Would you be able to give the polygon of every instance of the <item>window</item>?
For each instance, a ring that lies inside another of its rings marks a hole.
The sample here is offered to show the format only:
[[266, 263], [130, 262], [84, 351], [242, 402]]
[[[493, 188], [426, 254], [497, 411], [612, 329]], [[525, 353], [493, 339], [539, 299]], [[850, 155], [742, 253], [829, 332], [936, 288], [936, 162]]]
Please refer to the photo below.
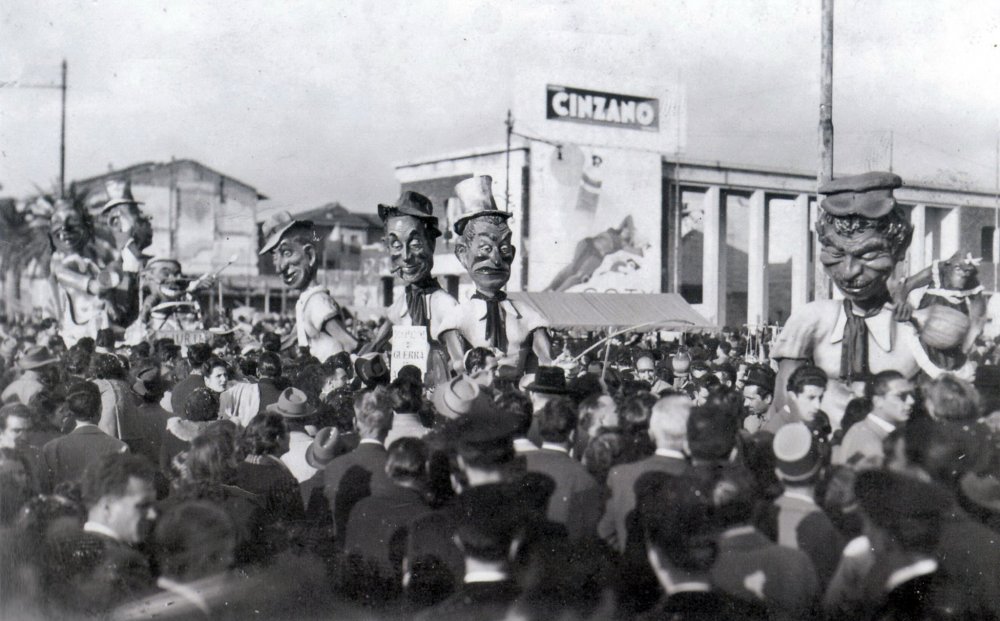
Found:
[[991, 263], [995, 261], [993, 249], [995, 231], [995, 227], [989, 226], [981, 228], [981, 248], [980, 255], [984, 262]]

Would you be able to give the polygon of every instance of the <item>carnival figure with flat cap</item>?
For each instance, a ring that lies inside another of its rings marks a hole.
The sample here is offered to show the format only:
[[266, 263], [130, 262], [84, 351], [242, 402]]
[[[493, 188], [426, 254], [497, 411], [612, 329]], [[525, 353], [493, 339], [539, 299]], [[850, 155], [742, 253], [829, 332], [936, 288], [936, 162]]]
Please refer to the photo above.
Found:
[[295, 307], [297, 340], [299, 347], [308, 349], [309, 353], [321, 361], [343, 351], [352, 352], [358, 347], [358, 340], [343, 326], [341, 309], [325, 286], [314, 283], [318, 268], [322, 247], [312, 221], [295, 220], [288, 212], [279, 212], [265, 226], [265, 242], [260, 251], [261, 256], [271, 252], [276, 270], [286, 285], [299, 291], [299, 297]]
[[818, 190], [824, 196], [815, 229], [822, 247], [820, 257], [826, 272], [844, 296], [843, 300], [816, 300], [793, 312], [772, 347], [772, 355], [779, 367], [772, 412], [785, 406], [788, 379], [795, 369], [809, 362], [821, 368], [830, 378], [821, 404], [834, 426], [838, 427], [850, 396], [849, 383], [886, 370], [897, 370], [909, 378], [924, 370], [933, 375], [940, 372], [929, 360], [920, 345], [916, 327], [910, 323], [896, 321], [888, 284], [897, 263], [902, 260], [911, 241], [912, 226], [893, 197], [893, 190], [903, 185], [900, 177], [890, 173], [872, 172], [826, 182]]
[[486, 347], [497, 351], [501, 363], [524, 369], [529, 353], [534, 353], [540, 365], [549, 365], [551, 360], [551, 347], [545, 319], [531, 308], [508, 300], [504, 289], [508, 281], [515, 255], [515, 247], [511, 244], [512, 232], [507, 221], [512, 215], [497, 208], [492, 192], [492, 177], [476, 176], [458, 183], [455, 188], [462, 212], [453, 226], [456, 234], [455, 253], [474, 283], [477, 290], [469, 302], [458, 306], [438, 325], [436, 337], [448, 344], [453, 365], [461, 365], [462, 352], [453, 350], [453, 342], [447, 335], [448, 331], [455, 331], [473, 347]]
[[[431, 376], [429, 382], [433, 385], [448, 380], [447, 352], [444, 347], [429, 335], [439, 333], [440, 322], [459, 304], [432, 276], [436, 240], [441, 235], [431, 201], [423, 195], [412, 191], [404, 191], [394, 205], [378, 204], [378, 214], [384, 226], [384, 244], [389, 255], [392, 273], [400, 277], [405, 286], [405, 296], [396, 299], [387, 310], [388, 320], [380, 329], [372, 344], [377, 348], [389, 337], [392, 326], [423, 326], [428, 328], [428, 338], [431, 348], [427, 372]], [[457, 341], [452, 348], [462, 349], [457, 333], [449, 332], [445, 337]]]
[[110, 326], [110, 304], [106, 298], [108, 292], [118, 284], [118, 274], [102, 270], [97, 262], [93, 246], [94, 230], [90, 216], [82, 206], [66, 200], [58, 200], [54, 205], [46, 204], [44, 210], [52, 209], [49, 224], [49, 236], [52, 247], [50, 270], [56, 295], [60, 326], [59, 332], [67, 346], [71, 346], [84, 337], [96, 338], [98, 331]]

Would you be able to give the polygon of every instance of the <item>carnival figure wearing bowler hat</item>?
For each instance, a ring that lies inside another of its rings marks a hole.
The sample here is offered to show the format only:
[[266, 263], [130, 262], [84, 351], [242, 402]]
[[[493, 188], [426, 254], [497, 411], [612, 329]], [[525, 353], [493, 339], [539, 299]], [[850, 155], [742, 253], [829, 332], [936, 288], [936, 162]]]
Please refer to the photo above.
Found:
[[473, 347], [491, 348], [499, 353], [500, 363], [524, 368], [530, 354], [534, 354], [541, 365], [551, 364], [551, 348], [546, 319], [529, 307], [509, 301], [504, 290], [509, 278], [516, 250], [512, 243], [512, 232], [507, 222], [512, 214], [498, 209], [492, 193], [492, 177], [478, 176], [464, 180], [456, 185], [455, 192], [459, 199], [461, 214], [454, 223], [456, 256], [466, 269], [477, 289], [470, 302], [459, 305], [438, 325], [436, 338], [448, 343], [453, 365], [462, 361], [462, 351], [452, 351], [454, 341], [449, 341], [448, 332], [453, 330]]
[[[448, 380], [449, 368], [446, 348], [430, 335], [438, 334], [442, 320], [458, 306], [458, 302], [446, 291], [432, 275], [436, 242], [441, 233], [430, 199], [418, 192], [404, 191], [393, 205], [378, 204], [378, 215], [384, 226], [384, 244], [390, 258], [391, 272], [403, 280], [405, 295], [396, 299], [387, 309], [387, 322], [381, 326], [372, 346], [377, 349], [390, 337], [392, 326], [422, 326], [427, 328], [430, 351], [427, 372], [429, 386]], [[452, 332], [445, 337], [455, 340], [451, 348], [461, 351], [461, 343], [456, 333]]]
[[266, 241], [258, 254], [272, 253], [276, 270], [285, 284], [299, 291], [299, 297], [295, 307], [297, 344], [321, 361], [344, 351], [351, 352], [357, 348], [359, 341], [343, 326], [341, 309], [325, 286], [314, 283], [319, 264], [320, 242], [312, 221], [294, 220], [288, 212], [280, 212], [271, 219], [265, 228]]

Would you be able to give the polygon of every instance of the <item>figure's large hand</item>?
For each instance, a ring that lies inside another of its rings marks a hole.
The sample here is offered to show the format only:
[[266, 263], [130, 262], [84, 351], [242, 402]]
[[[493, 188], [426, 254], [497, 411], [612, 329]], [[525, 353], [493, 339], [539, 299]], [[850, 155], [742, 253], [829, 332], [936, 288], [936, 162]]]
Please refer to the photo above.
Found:
[[970, 383], [974, 382], [978, 366], [976, 362], [969, 360], [961, 367], [953, 372], [952, 373], [957, 377]]

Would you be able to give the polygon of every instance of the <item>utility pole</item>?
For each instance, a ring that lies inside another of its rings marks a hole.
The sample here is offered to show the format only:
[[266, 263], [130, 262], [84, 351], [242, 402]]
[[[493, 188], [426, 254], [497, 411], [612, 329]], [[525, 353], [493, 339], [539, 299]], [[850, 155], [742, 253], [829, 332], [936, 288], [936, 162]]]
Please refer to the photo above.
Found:
[[[817, 180], [817, 199], [818, 189], [825, 182], [833, 179], [834, 160], [833, 94], [833, 18], [834, 0], [822, 0], [821, 35], [821, 97], [819, 109], [819, 153], [820, 159]], [[816, 261], [814, 287], [815, 299], [829, 299], [832, 295], [830, 281], [818, 260], [818, 255], [813, 255]]]
[[819, 110], [820, 152], [820, 164], [818, 176], [818, 185], [833, 179], [834, 134], [832, 109], [833, 103], [833, 8], [834, 0], [822, 0], [821, 71], [821, 98]]
[[61, 66], [62, 70], [61, 75], [61, 122], [60, 145], [60, 173], [59, 177], [60, 193], [60, 198], [66, 198], [65, 187], [65, 167], [66, 133], [66, 108], [67, 86], [67, 62], [64, 58]]
[[506, 164], [505, 187], [505, 211], [510, 212], [510, 195], [509, 191], [510, 183], [510, 160], [511, 142], [513, 131], [513, 119], [511, 110], [508, 109], [505, 123], [506, 127]]

